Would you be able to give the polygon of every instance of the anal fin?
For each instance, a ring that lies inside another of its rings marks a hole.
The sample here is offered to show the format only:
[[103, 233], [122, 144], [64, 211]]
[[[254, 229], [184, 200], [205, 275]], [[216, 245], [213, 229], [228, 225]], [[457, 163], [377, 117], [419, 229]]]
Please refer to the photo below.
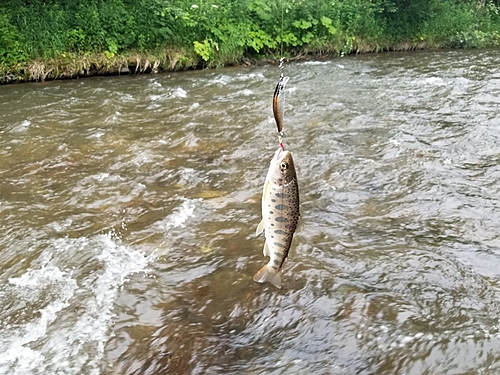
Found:
[[270, 252], [269, 247], [266, 239], [263, 249], [263, 252], [264, 256], [270, 256]]

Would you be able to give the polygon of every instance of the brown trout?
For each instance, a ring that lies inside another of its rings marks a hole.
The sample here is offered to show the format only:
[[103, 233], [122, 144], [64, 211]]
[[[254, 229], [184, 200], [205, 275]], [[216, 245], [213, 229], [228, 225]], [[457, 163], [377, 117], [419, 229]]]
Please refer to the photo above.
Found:
[[292, 156], [289, 151], [285, 151], [279, 147], [270, 163], [263, 190], [262, 201], [262, 219], [256, 231], [257, 236], [265, 230], [265, 242], [263, 251], [264, 255], [270, 257], [270, 261], [255, 274], [254, 281], [262, 283], [269, 282], [281, 289], [281, 273], [284, 262], [288, 255], [294, 233], [297, 227], [300, 214], [299, 209], [299, 195], [297, 178]]

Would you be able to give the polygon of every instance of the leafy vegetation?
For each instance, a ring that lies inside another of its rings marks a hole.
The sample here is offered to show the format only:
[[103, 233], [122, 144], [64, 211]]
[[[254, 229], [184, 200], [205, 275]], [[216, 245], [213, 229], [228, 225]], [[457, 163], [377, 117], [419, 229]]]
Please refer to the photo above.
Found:
[[282, 53], [290, 57], [306, 55], [342, 55], [351, 53], [436, 47], [468, 48], [497, 45], [500, 41], [500, 1], [485, 0], [262, 0], [3, 0], [0, 5], [0, 77], [13, 72], [25, 80], [51, 78], [103, 72], [118, 72], [131, 66], [137, 71], [164, 69], [183, 69], [191, 67], [212, 67], [238, 63], [244, 58], [278, 57]]

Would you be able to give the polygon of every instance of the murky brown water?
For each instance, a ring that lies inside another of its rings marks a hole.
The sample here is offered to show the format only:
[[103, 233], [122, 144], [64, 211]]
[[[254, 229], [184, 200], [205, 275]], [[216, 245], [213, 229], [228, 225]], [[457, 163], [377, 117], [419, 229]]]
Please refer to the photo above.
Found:
[[327, 62], [287, 65], [286, 147], [293, 152], [299, 179], [304, 230], [296, 235], [283, 276], [283, 290], [252, 282], [252, 276], [268, 259], [262, 256], [263, 237], [254, 237], [260, 217], [260, 195], [268, 165], [277, 144], [271, 109], [272, 93], [279, 74], [277, 67], [236, 68], [162, 75], [109, 77], [0, 87], [0, 299], [0, 374], [498, 374], [500, 370], [500, 197], [500, 52], [492, 50], [382, 54], [343, 58]]

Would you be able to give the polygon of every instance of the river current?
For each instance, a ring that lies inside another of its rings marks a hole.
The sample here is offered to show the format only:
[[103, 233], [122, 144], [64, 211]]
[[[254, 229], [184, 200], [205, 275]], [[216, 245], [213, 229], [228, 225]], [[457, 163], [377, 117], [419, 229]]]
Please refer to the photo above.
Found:
[[299, 182], [303, 228], [295, 237], [282, 275], [283, 288], [252, 282], [253, 274], [269, 260], [261, 254], [265, 238], [254, 234], [261, 217], [260, 198], [269, 162], [278, 145], [271, 104], [280, 69], [276, 66], [244, 67], [154, 75], [103, 77], [74, 80], [0, 86], [0, 374], [500, 374], [500, 52], [496, 50], [459, 50], [365, 55], [286, 65], [285, 146], [293, 154]]

